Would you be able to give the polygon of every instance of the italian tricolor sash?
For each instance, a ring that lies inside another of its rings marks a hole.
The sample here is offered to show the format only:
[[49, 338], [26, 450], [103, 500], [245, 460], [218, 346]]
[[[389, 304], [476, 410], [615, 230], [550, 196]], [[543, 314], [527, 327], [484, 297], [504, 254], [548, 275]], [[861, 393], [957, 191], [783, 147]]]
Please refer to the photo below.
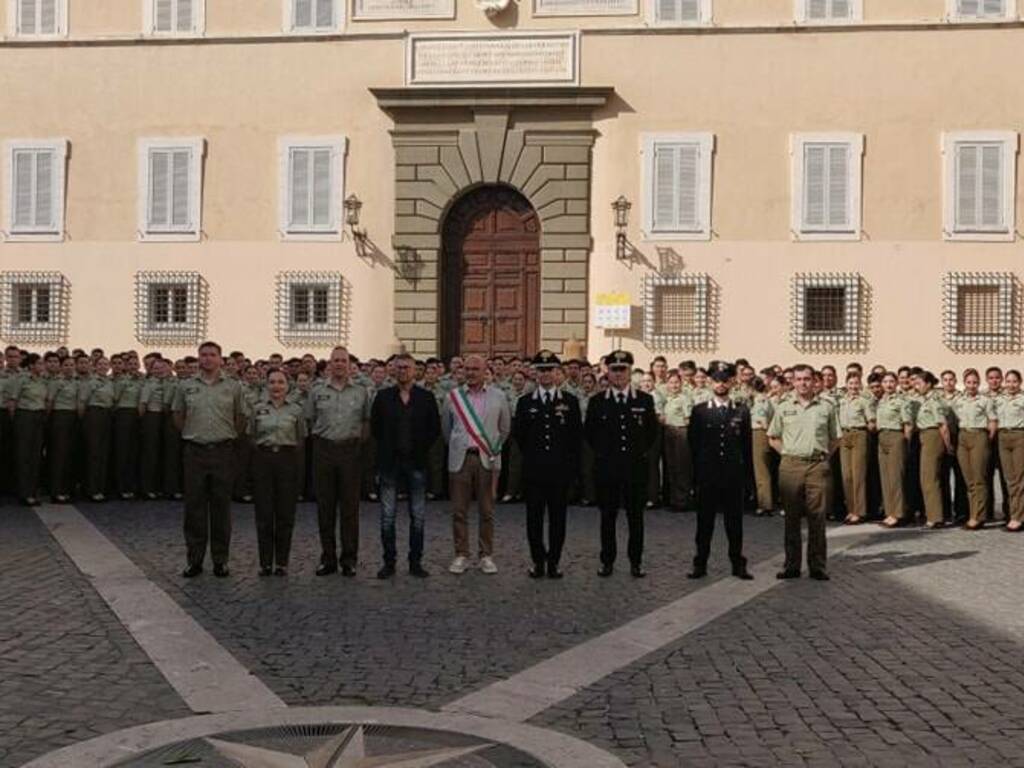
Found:
[[479, 450], [489, 458], [493, 458], [498, 455], [499, 451], [491, 442], [478, 415], [472, 405], [467, 393], [463, 387], [457, 387], [451, 391], [450, 396], [452, 403], [453, 409], [465, 429]]

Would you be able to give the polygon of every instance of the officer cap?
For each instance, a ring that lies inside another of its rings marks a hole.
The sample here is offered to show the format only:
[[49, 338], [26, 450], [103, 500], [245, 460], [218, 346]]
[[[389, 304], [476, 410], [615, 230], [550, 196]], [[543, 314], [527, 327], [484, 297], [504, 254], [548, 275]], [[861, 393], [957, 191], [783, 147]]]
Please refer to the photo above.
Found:
[[545, 369], [549, 369], [557, 367], [561, 364], [559, 359], [552, 351], [544, 349], [538, 352], [532, 359], [532, 364], [534, 368], [540, 370]]
[[623, 350], [617, 350], [608, 354], [606, 358], [606, 364], [611, 368], [632, 367], [634, 364], [634, 358], [631, 352]]
[[733, 378], [736, 374], [736, 366], [723, 361], [715, 360], [709, 366], [709, 375], [712, 380], [717, 381], [727, 381]]

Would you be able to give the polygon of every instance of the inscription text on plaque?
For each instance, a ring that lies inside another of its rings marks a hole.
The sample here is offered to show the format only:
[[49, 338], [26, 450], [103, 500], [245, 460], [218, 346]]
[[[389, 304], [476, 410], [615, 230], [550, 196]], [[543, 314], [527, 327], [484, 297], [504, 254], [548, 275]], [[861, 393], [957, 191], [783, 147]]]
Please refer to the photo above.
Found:
[[579, 35], [574, 32], [485, 33], [411, 34], [407, 44], [407, 84], [423, 86], [452, 85], [528, 85], [550, 84], [575, 85], [579, 83]]

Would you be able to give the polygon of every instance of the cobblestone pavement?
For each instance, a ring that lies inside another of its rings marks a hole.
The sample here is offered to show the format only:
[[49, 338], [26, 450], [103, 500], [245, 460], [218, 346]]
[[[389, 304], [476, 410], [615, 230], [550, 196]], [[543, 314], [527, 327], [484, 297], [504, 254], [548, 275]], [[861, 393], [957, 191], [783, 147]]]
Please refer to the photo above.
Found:
[[6, 505], [0, 508], [0, 559], [4, 575], [0, 576], [0, 766], [12, 767], [53, 749], [132, 725], [189, 715], [188, 709], [46, 531], [33, 512]]
[[[450, 525], [444, 504], [431, 504], [428, 510], [425, 565], [433, 575], [424, 582], [409, 577], [399, 562], [399, 576], [392, 583], [375, 580], [380, 550], [376, 505], [364, 504], [361, 523], [361, 563], [357, 579], [314, 576], [320, 552], [313, 505], [301, 506], [295, 533], [291, 572], [287, 580], [258, 578], [252, 507], [235, 506], [231, 580], [220, 581], [208, 575], [189, 582], [179, 578], [183, 557], [180, 508], [165, 503], [131, 506], [79, 507], [89, 518], [232, 653], [290, 705], [335, 704], [436, 707], [617, 626], [701, 586], [683, 578], [692, 554], [693, 515], [659, 512], [647, 515], [648, 578], [640, 582], [629, 577], [628, 562], [621, 562], [612, 580], [596, 578], [599, 529], [596, 509], [572, 510], [562, 582], [534, 581], [526, 577], [528, 555], [522, 506], [498, 506], [495, 558], [502, 572], [492, 578], [474, 570], [457, 579], [446, 571], [452, 554]], [[748, 551], [753, 560], [776, 554], [781, 535], [781, 520], [751, 520]], [[719, 576], [726, 572], [724, 551], [718, 551], [714, 565]], [[404, 550], [405, 521], [399, 526], [399, 553]], [[624, 550], [625, 520], [621, 530]]]
[[[878, 533], [830, 562], [830, 584], [802, 580], [778, 585], [695, 632], [598, 682], [530, 721], [587, 740], [637, 766], [942, 765], [1024, 766], [1024, 673], [1020, 666], [1024, 621], [1018, 598], [1024, 581], [1024, 539], [993, 530], [979, 533], [902, 531]], [[693, 516], [656, 511], [647, 515], [649, 579], [632, 580], [624, 563], [611, 580], [597, 579], [598, 517], [595, 510], [572, 510], [563, 582], [529, 580], [522, 507], [498, 507], [496, 578], [471, 571], [459, 579], [446, 573], [452, 539], [445, 506], [429, 507], [426, 564], [434, 575], [424, 583], [400, 569], [394, 581], [378, 582], [377, 505], [363, 505], [360, 577], [315, 577], [319, 551], [314, 508], [301, 506], [289, 578], [257, 578], [252, 507], [236, 506], [231, 578], [184, 581], [180, 504], [138, 503], [78, 507], [98, 528], [245, 666], [291, 705], [343, 704], [437, 708], [708, 585], [684, 579], [692, 552]], [[0, 766], [6, 768], [62, 745], [141, 722], [186, 716], [186, 708], [31, 512], [4, 506], [0, 511], [0, 552], [7, 567], [0, 583]], [[782, 539], [782, 520], [746, 518], [747, 554], [755, 562], [778, 555]], [[724, 533], [718, 530], [711, 579], [727, 576]]]
[[533, 723], [553, 727], [614, 751], [628, 763], [640, 766], [766, 766], [773, 765], [926, 766], [947, 765], [1024, 766], [1024, 672], [1020, 664], [1024, 639], [1024, 617], [1019, 600], [1024, 580], [1024, 551], [1021, 538], [994, 530], [973, 534], [962, 532], [887, 532], [831, 563], [832, 582], [827, 586], [805, 580], [783, 584], [675, 644], [613, 675], [534, 719]]

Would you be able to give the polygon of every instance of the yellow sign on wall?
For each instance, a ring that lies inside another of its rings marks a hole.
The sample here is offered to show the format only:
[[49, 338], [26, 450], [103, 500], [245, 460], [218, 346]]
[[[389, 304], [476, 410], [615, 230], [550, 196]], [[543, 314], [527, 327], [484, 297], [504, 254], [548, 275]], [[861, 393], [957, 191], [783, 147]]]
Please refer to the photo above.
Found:
[[631, 325], [631, 298], [628, 293], [618, 292], [596, 294], [594, 305], [595, 309], [595, 318], [594, 323], [597, 327], [605, 329], [629, 329]]

